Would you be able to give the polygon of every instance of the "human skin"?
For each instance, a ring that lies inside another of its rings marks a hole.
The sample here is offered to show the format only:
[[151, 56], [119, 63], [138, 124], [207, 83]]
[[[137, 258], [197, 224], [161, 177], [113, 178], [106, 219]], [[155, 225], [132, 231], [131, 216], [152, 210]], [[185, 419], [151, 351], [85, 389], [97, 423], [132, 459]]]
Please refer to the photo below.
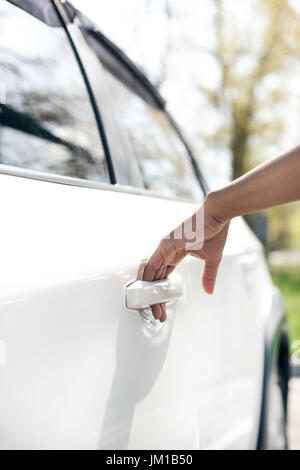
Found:
[[[200, 249], [195, 244], [195, 250], [191, 244], [192, 240], [185, 238], [184, 231], [185, 224], [195, 224], [198, 211], [181, 224], [182, 232], [182, 237], [174, 236], [175, 230], [178, 234], [178, 227], [161, 240], [158, 246], [147, 262], [143, 276], [143, 281], [153, 281], [167, 278], [184, 257], [188, 255], [204, 260], [204, 267], [202, 277], [202, 284], [205, 291], [209, 294], [213, 294], [218, 269], [222, 256], [231, 219], [236, 217], [298, 200], [300, 199], [300, 144], [294, 148], [277, 157], [262, 164], [226, 186], [218, 190], [209, 193], [199, 211], [203, 211], [203, 245]], [[163, 323], [167, 317], [165, 304], [157, 304], [152, 306], [152, 314]]]

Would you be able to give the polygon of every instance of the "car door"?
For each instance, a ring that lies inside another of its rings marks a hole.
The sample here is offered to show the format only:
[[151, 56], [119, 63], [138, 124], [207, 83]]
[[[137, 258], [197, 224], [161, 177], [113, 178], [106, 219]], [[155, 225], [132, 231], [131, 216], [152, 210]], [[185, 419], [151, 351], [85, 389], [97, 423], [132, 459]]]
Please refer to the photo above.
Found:
[[[0, 448], [5, 449], [37, 449], [162, 448], [251, 447], [255, 432], [260, 379], [261, 345], [260, 311], [255, 300], [257, 286], [248, 285], [242, 269], [245, 263], [259, 265], [257, 243], [238, 220], [233, 226], [213, 297], [207, 296], [201, 289], [201, 262], [186, 258], [176, 272], [184, 294], [177, 290], [172, 301], [167, 303], [168, 319], [164, 325], [158, 325], [126, 306], [126, 293], [136, 278], [140, 260], [150, 255], [161, 237], [197, 208], [203, 196], [191, 202], [193, 183], [189, 159], [185, 161], [168, 154], [168, 148], [178, 148], [181, 143], [165, 144], [161, 174], [150, 153], [140, 148], [131, 140], [132, 154], [149, 189], [110, 185], [107, 165], [97, 127], [85, 86], [61, 28], [52, 28], [6, 2], [1, 4], [1, 46], [5, 52], [1, 60], [1, 68], [9, 79], [5, 80], [6, 96], [1, 105], [0, 147], [1, 151], [0, 186], [1, 204], [0, 327]], [[152, 142], [166, 132], [165, 116], [160, 115], [158, 129], [154, 130]], [[23, 28], [24, 45], [11, 39], [14, 28]], [[106, 101], [118, 117], [116, 96]], [[136, 130], [139, 118], [133, 107], [132, 121]], [[100, 65], [94, 63], [93, 73], [105, 74]], [[100, 97], [103, 90], [95, 90], [95, 95]], [[116, 150], [112, 158], [118, 159]]]
[[[263, 320], [264, 314], [261, 304], [261, 292], [270, 291], [270, 282], [264, 263], [261, 246], [241, 219], [232, 223], [214, 297], [207, 296], [201, 289], [202, 262], [187, 258], [178, 269], [183, 279], [185, 294], [172, 308], [176, 311], [168, 346], [166, 343], [165, 374], [160, 373], [151, 392], [144, 393], [145, 397], [135, 410], [136, 427], [128, 446], [141, 446], [179, 448], [192, 446], [196, 448], [235, 447], [256, 447], [261, 398], [263, 366]], [[115, 145], [114, 154], [115, 168], [123, 175], [121, 168], [124, 150], [127, 154], [127, 167], [138, 165], [150, 201], [145, 202], [145, 215], [133, 209], [129, 224], [135, 232], [136, 226], [142, 224], [145, 230], [141, 236], [146, 240], [151, 230], [150, 243], [153, 249], [161, 237], [191, 213], [204, 199], [193, 171], [190, 158], [165, 112], [148, 99], [142, 99], [133, 93], [129, 83], [121, 80], [122, 74], [115, 71], [113, 77], [105, 67], [102, 71], [105, 79], [98, 83], [98, 97], [105, 95], [106, 107], [102, 111], [110, 143], [112, 139], [108, 130], [117, 125], [122, 144], [119, 150]], [[139, 363], [136, 370], [151, 371], [151, 353], [148, 361]], [[131, 357], [147, 357], [140, 345]], [[185, 209], [181, 213], [182, 200], [195, 200], [184, 204]], [[148, 256], [151, 251], [146, 247], [141, 257]], [[117, 441], [112, 438], [111, 445], [116, 447]], [[168, 202], [160, 197], [170, 197]], [[122, 389], [121, 383], [117, 382], [118, 388]], [[130, 371], [130, 382], [134, 382]]]

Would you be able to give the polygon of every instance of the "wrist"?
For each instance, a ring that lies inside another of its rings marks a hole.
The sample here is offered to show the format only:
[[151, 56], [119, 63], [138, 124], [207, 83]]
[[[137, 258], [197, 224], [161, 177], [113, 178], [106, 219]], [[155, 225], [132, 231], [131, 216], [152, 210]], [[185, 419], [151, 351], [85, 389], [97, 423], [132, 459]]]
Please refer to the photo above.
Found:
[[226, 210], [226, 203], [225, 198], [222, 194], [220, 189], [209, 193], [208, 193], [204, 202], [204, 210], [206, 214], [214, 218], [218, 222], [223, 224], [230, 221], [231, 217], [229, 215]]

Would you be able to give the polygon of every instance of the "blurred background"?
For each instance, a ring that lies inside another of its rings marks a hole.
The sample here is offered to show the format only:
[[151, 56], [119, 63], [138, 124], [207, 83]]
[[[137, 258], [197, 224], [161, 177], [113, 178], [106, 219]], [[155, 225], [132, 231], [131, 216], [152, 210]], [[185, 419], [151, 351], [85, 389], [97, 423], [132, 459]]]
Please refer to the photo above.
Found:
[[[73, 4], [89, 16], [100, 26], [101, 30], [133, 59], [157, 87], [167, 101], [169, 109], [178, 121], [193, 147], [194, 153], [211, 189], [216, 188], [237, 177], [261, 162], [281, 153], [299, 142], [300, 128], [300, 2], [296, 0], [244, 0], [239, 2], [230, 0], [149, 0], [99, 0], [73, 0]], [[294, 364], [300, 363], [297, 351], [300, 338], [300, 202], [273, 209], [247, 217], [247, 221], [264, 244], [274, 281], [282, 290], [285, 300], [290, 331], [290, 347]]]

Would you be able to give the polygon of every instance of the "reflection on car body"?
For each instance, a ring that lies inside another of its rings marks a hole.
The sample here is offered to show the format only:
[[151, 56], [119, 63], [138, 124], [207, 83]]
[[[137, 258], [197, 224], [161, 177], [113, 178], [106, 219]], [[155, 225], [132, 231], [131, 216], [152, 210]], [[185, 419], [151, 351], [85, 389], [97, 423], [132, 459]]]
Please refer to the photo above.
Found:
[[194, 211], [204, 199], [207, 186], [194, 156], [158, 92], [138, 68], [81, 13], [68, 2], [45, 0], [17, 0], [0, 3], [0, 76], [5, 85], [5, 101], [0, 106], [0, 198], [6, 203], [1, 205], [0, 284], [0, 342], [5, 345], [5, 361], [0, 362], [0, 448], [5, 449], [126, 449], [285, 448], [285, 436], [288, 359], [287, 336], [281, 296], [271, 283], [260, 243], [241, 219], [233, 220], [213, 296], [207, 296], [200, 287], [201, 261], [187, 257], [177, 270], [183, 285], [180, 295], [167, 303], [168, 319], [160, 329], [137, 311], [127, 308], [125, 300], [126, 288], [135, 280], [140, 261], [149, 255], [161, 237]]

